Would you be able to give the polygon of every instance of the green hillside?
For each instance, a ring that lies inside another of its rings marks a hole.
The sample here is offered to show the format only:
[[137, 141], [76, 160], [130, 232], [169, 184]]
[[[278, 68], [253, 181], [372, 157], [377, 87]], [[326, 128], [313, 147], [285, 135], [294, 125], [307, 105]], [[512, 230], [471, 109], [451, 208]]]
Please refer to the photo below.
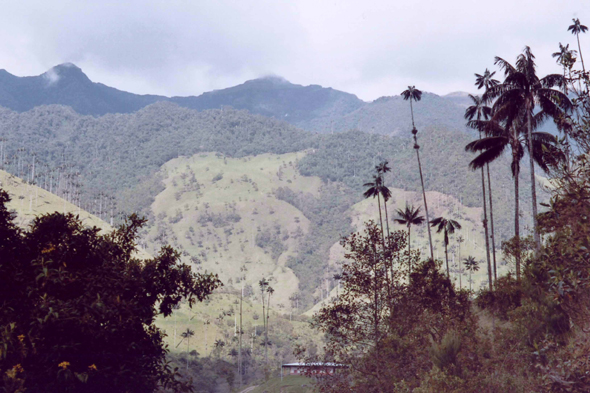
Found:
[[317, 177], [302, 177], [296, 170], [297, 161], [303, 157], [305, 153], [293, 153], [281, 155], [266, 154], [252, 157], [228, 158], [218, 154], [209, 153], [174, 159], [167, 163], [160, 172], [165, 189], [157, 195], [151, 209], [153, 219], [146, 240], [153, 250], [163, 244], [170, 243], [182, 252], [184, 262], [192, 262], [196, 268], [216, 272], [227, 286], [239, 288], [244, 283], [256, 288], [259, 280], [266, 277], [277, 290], [273, 303], [278, 304], [289, 304], [289, 297], [298, 290], [299, 281], [291, 269], [286, 266], [288, 258], [296, 255], [300, 240], [309, 230], [309, 220], [295, 207], [277, 198], [273, 193], [276, 188], [287, 185], [312, 195], [318, 195], [321, 182]]
[[10, 194], [11, 200], [8, 204], [8, 208], [12, 210], [16, 213], [16, 222], [19, 226], [24, 227], [28, 225], [35, 216], [56, 212], [65, 213], [71, 213], [77, 215], [86, 226], [95, 226], [105, 231], [109, 231], [113, 228], [104, 221], [93, 215], [83, 210], [79, 207], [37, 186], [26, 183], [21, 179], [6, 172], [0, 169], [0, 187]]

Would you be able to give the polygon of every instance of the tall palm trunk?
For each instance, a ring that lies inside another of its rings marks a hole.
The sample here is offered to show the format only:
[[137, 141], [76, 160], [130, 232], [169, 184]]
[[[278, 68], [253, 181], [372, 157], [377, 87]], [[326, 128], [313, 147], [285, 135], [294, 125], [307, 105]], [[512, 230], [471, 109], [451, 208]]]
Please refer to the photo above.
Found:
[[489, 244], [489, 237], [487, 221], [487, 213], [486, 200], [485, 183], [484, 170], [482, 166], [481, 172], [482, 184], [483, 208], [484, 214], [484, 218], [483, 222], [485, 235], [486, 249], [486, 254], [488, 270], [489, 286], [489, 290], [492, 291], [492, 269], [490, 257]]
[[[515, 196], [515, 229], [516, 251], [516, 271], [517, 281], [520, 281], [521, 272], [520, 267], [521, 263], [520, 256], [521, 258], [520, 247], [519, 219], [519, 169], [517, 166], [516, 170], [516, 174], [514, 174]], [[517, 160], [517, 153], [515, 149], [513, 149], [513, 160]]]
[[448, 254], [447, 249], [448, 245], [445, 241], [445, 256], [446, 262], [447, 276], [449, 279], [450, 281], [450, 272], [448, 260]]
[[579, 36], [579, 34], [576, 34], [579, 51], [578, 52], [580, 55], [581, 62], [582, 64], [583, 71], [585, 74], [585, 69], [584, 62], [580, 45]]
[[462, 269], [461, 251], [461, 242], [459, 242], [459, 273], [460, 291], [462, 288], [462, 274], [463, 268]]
[[390, 234], [390, 231], [388, 221], [388, 214], [386, 205], [386, 201], [384, 197], [384, 207], [386, 219], [386, 226], [388, 238], [389, 238]]
[[490, 208], [490, 215], [491, 233], [492, 247], [493, 265], [493, 269], [494, 283], [497, 279], [497, 266], [496, 261], [495, 238], [494, 229], [493, 210], [492, 189], [490, 175], [489, 164], [486, 164], [488, 181], [488, 189]]
[[243, 294], [243, 290], [244, 286], [242, 280], [242, 286], [240, 294], [240, 317], [239, 336], [239, 340], [238, 361], [238, 365], [239, 383], [240, 389], [242, 386], [242, 376], [243, 372], [242, 367], [242, 332], [243, 334], [242, 327], [242, 314]]
[[533, 215], [534, 235], [535, 244], [537, 254], [540, 250], [541, 244], [539, 231], [538, 230], [538, 222], [537, 217], [538, 213], [537, 206], [536, 183], [534, 165], [533, 151], [532, 134], [532, 102], [529, 98], [527, 101], [527, 133], [529, 148], [529, 156], [531, 179], [532, 210]]
[[[489, 290], [492, 291], [492, 269], [490, 257], [489, 237], [488, 228], [486, 200], [485, 181], [484, 170], [482, 166], [481, 171], [482, 186], [483, 206], [484, 218], [483, 223], [485, 235], [486, 251], [486, 255], [488, 268]], [[479, 134], [481, 140], [481, 131]]]
[[268, 361], [268, 324], [269, 320], [270, 302], [271, 293], [269, 292], [268, 296], [267, 307], [267, 314], [265, 317], [263, 314], [263, 319], [264, 317], [266, 322], [265, 335], [265, 362], [267, 365]]
[[[419, 155], [419, 146], [415, 142], [415, 148], [417, 156], [418, 163], [421, 182], [423, 194], [423, 198], [425, 210], [428, 234], [429, 238], [429, 242], [431, 258], [434, 262], [434, 256], [433, 252], [432, 239], [430, 227], [429, 222], [430, 224], [427, 202], [425, 192], [424, 182], [423, 177]], [[413, 136], [416, 142], [416, 135]]]
[[263, 326], [265, 334], [265, 340], [264, 344], [265, 350], [265, 363], [267, 362], [266, 353], [267, 345], [266, 326], [266, 319], [265, 308], [264, 291], [262, 291], [262, 293], [261, 298], [262, 296], [263, 313], [262, 318], [263, 316]]
[[385, 242], [384, 229], [383, 225], [381, 207], [380, 199], [380, 195], [379, 193], [377, 194], [378, 200], [378, 204], [380, 221], [382, 237], [382, 242], [383, 248], [385, 251]]
[[409, 261], [408, 259], [409, 265], [409, 274], [411, 274], [411, 236], [411, 225], [409, 225], [408, 228], [408, 249]]

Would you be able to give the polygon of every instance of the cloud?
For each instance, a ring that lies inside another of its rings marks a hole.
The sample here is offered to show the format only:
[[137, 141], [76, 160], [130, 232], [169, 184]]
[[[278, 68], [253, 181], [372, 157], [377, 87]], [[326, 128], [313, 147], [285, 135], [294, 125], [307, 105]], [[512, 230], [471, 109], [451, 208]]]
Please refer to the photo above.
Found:
[[42, 75], [46, 81], [47, 82], [47, 86], [51, 86], [58, 82], [60, 78], [60, 76], [59, 75], [53, 67], [46, 72]]
[[575, 38], [566, 31], [572, 17], [579, 17], [583, 23], [590, 24], [590, 13], [585, 0], [565, 0], [557, 8], [552, 0], [497, 1], [493, 4], [468, 1], [417, 0], [413, 1], [367, 0], [362, 2], [349, 0], [283, 2], [274, 0], [180, 0], [158, 1], [136, 0], [117, 1], [94, 0], [90, 1], [56, 0], [49, 2], [29, 0], [4, 4], [0, 22], [0, 67], [18, 75], [37, 75], [62, 62], [73, 62], [84, 70], [91, 79], [125, 90], [141, 93], [176, 95], [196, 94], [241, 83], [248, 79], [274, 73], [298, 84], [321, 84], [353, 93], [366, 100], [397, 94], [409, 84], [440, 94], [460, 90], [473, 91], [473, 73], [492, 67], [494, 56], [499, 55], [512, 62], [525, 45], [530, 45], [537, 57], [540, 73], [559, 72], [550, 55], [560, 42], [575, 44]]

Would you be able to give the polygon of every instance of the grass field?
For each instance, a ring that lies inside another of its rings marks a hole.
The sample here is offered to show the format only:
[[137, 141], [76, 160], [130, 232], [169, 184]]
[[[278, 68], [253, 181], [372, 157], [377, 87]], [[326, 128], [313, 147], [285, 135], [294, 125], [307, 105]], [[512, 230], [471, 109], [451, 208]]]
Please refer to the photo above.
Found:
[[[273, 190], [282, 186], [317, 195], [321, 182], [319, 178], [300, 176], [295, 168], [296, 162], [304, 153], [277, 155], [267, 154], [239, 159], [227, 158], [217, 154], [210, 153], [174, 159], [161, 168], [166, 188], [155, 199], [151, 209], [155, 218], [148, 235], [148, 242], [153, 245], [152, 252], [165, 243], [170, 243], [182, 252], [184, 262], [192, 262], [198, 270], [216, 272], [227, 286], [241, 287], [242, 280], [256, 288], [260, 279], [266, 276], [276, 291], [272, 302], [285, 305], [290, 304], [288, 297], [298, 289], [298, 280], [292, 271], [285, 266], [287, 259], [296, 253], [299, 241], [308, 231], [309, 222], [299, 210], [274, 196]], [[265, 234], [273, 240], [267, 248], [256, 243], [259, 236]], [[272, 245], [278, 248], [278, 252], [272, 250]]]
[[54, 194], [34, 185], [28, 184], [21, 179], [10, 174], [4, 171], [0, 170], [0, 187], [9, 193], [11, 200], [8, 204], [8, 210], [14, 210], [17, 216], [16, 221], [17, 225], [24, 228], [31, 222], [33, 218], [39, 215], [56, 212], [65, 213], [72, 213], [79, 216], [80, 220], [87, 226], [95, 226], [105, 231], [113, 230], [110, 225], [97, 217], [85, 211]]

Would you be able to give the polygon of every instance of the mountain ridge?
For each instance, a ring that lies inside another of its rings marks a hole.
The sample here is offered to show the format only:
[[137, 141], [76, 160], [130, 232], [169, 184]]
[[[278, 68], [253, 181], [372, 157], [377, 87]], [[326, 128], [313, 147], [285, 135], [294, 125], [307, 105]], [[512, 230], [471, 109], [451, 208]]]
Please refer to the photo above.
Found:
[[[404, 119], [404, 124], [409, 122], [409, 111], [398, 104], [399, 96], [382, 97], [370, 102], [363, 101], [353, 94], [315, 84], [305, 86], [292, 83], [280, 76], [268, 75], [226, 88], [203, 93], [197, 96], [185, 96], [141, 95], [124, 91], [93, 81], [75, 64], [65, 63], [56, 66], [37, 76], [15, 76], [4, 69], [0, 70], [0, 106], [20, 112], [24, 112], [39, 106], [56, 104], [70, 106], [79, 114], [97, 116], [113, 113], [131, 113], [160, 101], [173, 102], [180, 106], [195, 110], [220, 109], [227, 106], [240, 110], [245, 109], [252, 113], [283, 120], [304, 130], [323, 133], [340, 132], [356, 128], [371, 132], [392, 134], [391, 128], [375, 125], [367, 128], [365, 122], [358, 120], [366, 112], [376, 115], [373, 108], [388, 103], [394, 107], [382, 110], [386, 112], [399, 112]], [[463, 109], [460, 103], [455, 103], [456, 97], [447, 98], [426, 92], [424, 97], [436, 101], [433, 106], [443, 104], [444, 110], [453, 112], [452, 121], [446, 121], [449, 126], [463, 128], [463, 121], [458, 118]], [[429, 110], [424, 111], [422, 123], [429, 124], [436, 120], [428, 117]], [[446, 120], [450, 116], [438, 116]], [[342, 121], [346, 116], [348, 120]]]

